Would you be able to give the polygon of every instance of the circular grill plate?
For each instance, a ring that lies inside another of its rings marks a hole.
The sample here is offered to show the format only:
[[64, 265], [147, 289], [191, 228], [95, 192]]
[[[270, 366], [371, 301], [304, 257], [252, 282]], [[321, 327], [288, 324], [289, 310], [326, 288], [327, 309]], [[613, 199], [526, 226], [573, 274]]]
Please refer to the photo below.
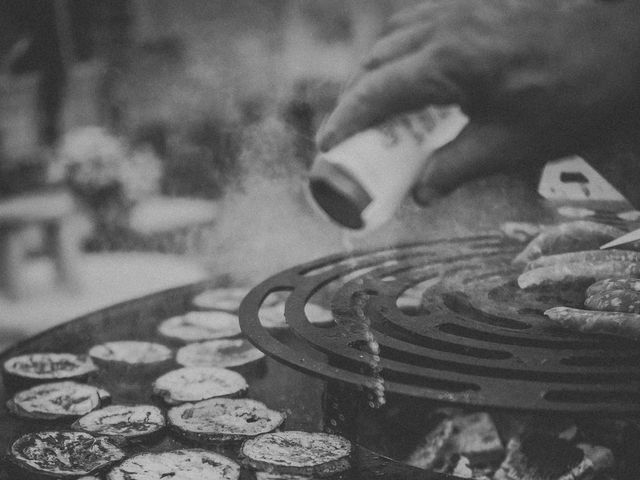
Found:
[[[519, 290], [515, 281], [520, 271], [509, 264], [522, 246], [491, 235], [447, 240], [326, 258], [287, 270], [268, 279], [251, 291], [240, 306], [241, 329], [257, 347], [288, 365], [313, 375], [366, 388], [380, 401], [389, 392], [450, 403], [523, 410], [547, 410], [560, 412], [624, 414], [640, 412], [640, 349], [632, 342], [612, 337], [569, 333], [554, 326], [541, 312], [557, 305], [580, 306], [584, 300], [584, 286], [579, 285], [529, 292]], [[285, 317], [289, 331], [265, 329], [260, 322], [260, 306], [273, 292], [287, 292]], [[309, 323], [304, 307], [309, 301], [319, 299], [330, 304], [334, 320], [331, 324], [319, 326]], [[398, 308], [403, 292], [421, 285], [426, 289], [419, 308], [410, 310]]]

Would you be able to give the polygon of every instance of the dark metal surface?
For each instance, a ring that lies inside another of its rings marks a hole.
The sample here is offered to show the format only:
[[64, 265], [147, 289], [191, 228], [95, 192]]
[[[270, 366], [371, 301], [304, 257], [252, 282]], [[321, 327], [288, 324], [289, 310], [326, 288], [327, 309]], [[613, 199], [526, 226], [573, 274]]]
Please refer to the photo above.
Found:
[[[198, 284], [171, 290], [115, 306], [83, 317], [55, 328], [26, 341], [0, 355], [0, 363], [15, 355], [34, 352], [61, 352], [84, 353], [93, 345], [107, 341], [127, 339], [149, 340], [163, 342], [155, 331], [159, 322], [169, 317], [190, 310], [191, 298], [212, 285]], [[316, 431], [323, 429], [322, 397], [326, 386], [325, 382], [296, 371], [271, 359], [266, 359], [266, 366], [243, 372], [250, 386], [249, 397], [263, 401], [272, 408], [288, 412], [286, 428]], [[353, 457], [353, 469], [339, 479], [393, 479], [450, 480], [454, 477], [432, 474], [400, 464], [361, 447], [356, 447]], [[102, 368], [98, 375], [88, 382], [107, 389], [113, 396], [113, 403], [127, 404], [136, 403], [158, 403], [151, 393], [151, 382], [163, 372], [148, 374], [137, 372], [112, 372]], [[0, 385], [0, 449], [5, 452], [14, 439], [25, 433], [44, 430], [66, 428], [65, 424], [25, 420], [12, 416], [7, 412], [5, 404], [11, 393]], [[132, 454], [144, 451], [163, 451], [188, 446], [166, 433], [158, 442], [148, 445], [141, 444], [128, 447], [128, 452]], [[235, 458], [238, 447], [217, 450], [222, 453]], [[243, 470], [242, 478], [246, 480], [255, 479], [253, 473]], [[8, 473], [0, 467], [0, 480], [10, 480]], [[166, 369], [177, 368], [176, 364]]]
[[[584, 299], [584, 286], [523, 292], [517, 286], [515, 280], [521, 269], [512, 267], [510, 261], [522, 246], [491, 235], [456, 239], [354, 254], [332, 256], [282, 272], [259, 285], [245, 298], [240, 310], [241, 327], [255, 345], [269, 355], [298, 370], [320, 377], [367, 389], [377, 395], [393, 393], [440, 402], [526, 411], [565, 412], [575, 414], [631, 414], [640, 412], [640, 351], [636, 344], [612, 337], [571, 334], [554, 327], [542, 313], [546, 308], [563, 305], [580, 307]], [[263, 300], [272, 292], [288, 292], [285, 317], [294, 334], [284, 340], [261, 326], [260, 311]], [[304, 305], [315, 298], [330, 298], [335, 323], [321, 327], [308, 322]], [[419, 311], [408, 312], [400, 309], [396, 301], [403, 291], [426, 280], [429, 284]]]

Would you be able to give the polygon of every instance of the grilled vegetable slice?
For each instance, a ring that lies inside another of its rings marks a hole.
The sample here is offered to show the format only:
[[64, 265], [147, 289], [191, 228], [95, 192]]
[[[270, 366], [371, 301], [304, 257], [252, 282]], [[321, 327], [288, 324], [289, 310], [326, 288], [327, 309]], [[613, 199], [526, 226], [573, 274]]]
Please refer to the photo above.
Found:
[[577, 309], [566, 307], [555, 307], [544, 312], [547, 317], [556, 322], [563, 327], [585, 333], [598, 333], [611, 334], [631, 338], [636, 340], [640, 339], [640, 314], [616, 312], [607, 312]]
[[226, 442], [239, 441], [275, 430], [283, 424], [285, 417], [282, 413], [269, 409], [261, 402], [249, 399], [211, 399], [196, 403], [189, 403], [170, 409], [168, 413], [168, 421], [171, 427], [181, 435], [191, 440], [207, 442]]
[[17, 393], [7, 403], [8, 409], [13, 413], [22, 417], [36, 419], [55, 419], [70, 418], [82, 416], [102, 406], [110, 400], [109, 393], [97, 387], [70, 381], [42, 384]]
[[248, 389], [247, 383], [243, 376], [233, 371], [222, 368], [212, 367], [186, 367], [181, 369], [171, 371], [158, 378], [153, 385], [153, 392], [162, 397], [166, 403], [173, 405], [189, 402], [194, 402], [217, 397], [235, 397], [243, 395]]
[[[275, 305], [261, 308], [259, 312], [259, 319], [262, 326], [273, 329], [280, 328], [288, 328], [285, 317], [285, 302], [280, 302]], [[305, 306], [305, 314], [310, 324], [318, 324], [333, 322], [333, 317], [331, 311], [313, 303], [310, 303]]]
[[599, 281], [593, 284], [587, 289], [586, 294], [587, 297], [595, 295], [603, 292], [615, 290], [626, 290], [640, 293], [640, 279], [632, 278], [608, 278]]
[[14, 466], [19, 467], [17, 474], [21, 471], [25, 478], [75, 478], [96, 473], [123, 459], [126, 454], [106, 438], [96, 437], [83, 432], [55, 431], [45, 431], [23, 435], [10, 446], [8, 459]]
[[204, 310], [220, 310], [232, 312], [237, 312], [242, 301], [250, 290], [246, 288], [234, 287], [236, 288], [219, 288], [207, 290], [193, 298], [192, 305], [196, 308]]
[[550, 266], [533, 269], [525, 272], [518, 277], [518, 284], [522, 289], [526, 289], [573, 282], [587, 282], [616, 276], [621, 277], [633, 277], [640, 276], [640, 263], [635, 263], [615, 261], [586, 264], [588, 263], [580, 263], [558, 264]]
[[190, 344], [179, 349], [176, 355], [176, 361], [181, 365], [189, 367], [196, 366], [205, 366], [234, 367], [244, 365], [264, 358], [264, 353], [254, 347], [247, 340], [241, 339], [220, 339], [197, 343]]
[[3, 373], [5, 381], [9, 380], [18, 383], [22, 381], [29, 383], [33, 383], [56, 380], [81, 379], [86, 377], [98, 369], [88, 355], [78, 355], [67, 353], [34, 353], [13, 357], [4, 362], [3, 369]]
[[107, 476], [107, 480], [165, 480], [169, 479], [182, 480], [237, 480], [240, 475], [240, 466], [232, 460], [220, 454], [198, 449], [184, 449], [160, 453], [147, 453], [134, 456], [128, 459], [111, 471]]
[[625, 232], [617, 228], [599, 223], [588, 221], [574, 221], [547, 228], [530, 242], [525, 248], [514, 260], [513, 264], [524, 264], [544, 255], [599, 248], [599, 246], [624, 234]]
[[313, 475], [321, 477], [329, 476], [350, 469], [349, 457], [352, 449], [350, 442], [343, 437], [322, 433], [312, 433], [297, 431], [267, 433], [246, 441], [241, 448], [243, 463], [255, 469], [278, 473], [300, 475]]
[[165, 427], [165, 419], [161, 410], [157, 407], [149, 405], [135, 405], [131, 406], [119, 405], [113, 405], [89, 413], [72, 424], [72, 429], [100, 435], [115, 436], [130, 438], [147, 436], [157, 433]]
[[114, 341], [93, 346], [89, 351], [89, 355], [97, 362], [103, 364], [144, 365], [154, 364], [166, 362], [171, 360], [173, 356], [172, 350], [163, 345], [156, 343], [141, 341]]
[[617, 312], [636, 313], [640, 313], [640, 291], [622, 290], [612, 290], [599, 293], [591, 296], [587, 298], [584, 305], [589, 309], [593, 310]]
[[540, 257], [528, 263], [525, 268], [525, 271], [532, 270], [536, 268], [545, 267], [561, 264], [576, 263], [592, 263], [609, 262], [613, 261], [635, 263], [640, 262], [640, 252], [625, 250], [618, 250], [612, 249], [610, 250], [592, 250], [580, 251], [544, 256]]
[[236, 336], [241, 333], [239, 322], [237, 315], [226, 312], [218, 311], [199, 312], [195, 311], [183, 315], [170, 318], [162, 322], [158, 327], [158, 331], [162, 336], [185, 343], [195, 342]]

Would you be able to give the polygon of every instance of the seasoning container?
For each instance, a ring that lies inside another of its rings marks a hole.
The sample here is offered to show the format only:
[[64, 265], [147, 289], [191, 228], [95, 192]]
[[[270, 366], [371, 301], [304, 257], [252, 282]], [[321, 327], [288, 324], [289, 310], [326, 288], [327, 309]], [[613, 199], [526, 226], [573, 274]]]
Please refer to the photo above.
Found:
[[314, 201], [329, 218], [346, 228], [369, 231], [376, 228], [391, 219], [411, 189], [421, 171], [427, 164], [432, 153], [457, 137], [469, 120], [457, 106], [430, 106], [423, 110], [402, 115], [369, 129], [354, 135], [316, 158], [309, 177], [310, 192]]

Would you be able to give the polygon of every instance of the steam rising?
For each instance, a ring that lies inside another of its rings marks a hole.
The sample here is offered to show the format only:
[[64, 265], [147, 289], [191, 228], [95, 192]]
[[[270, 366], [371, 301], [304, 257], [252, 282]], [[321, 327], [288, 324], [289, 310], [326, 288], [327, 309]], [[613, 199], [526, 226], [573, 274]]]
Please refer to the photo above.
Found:
[[[502, 222], [513, 220], [531, 220], [540, 218], [541, 211], [533, 207], [533, 189], [526, 188], [522, 182], [506, 177], [495, 177], [471, 183], [455, 192], [430, 208], [424, 209], [415, 206], [409, 199], [391, 222], [374, 232], [350, 234], [321, 216], [312, 208], [305, 194], [307, 167], [296, 151], [296, 133], [274, 115], [246, 129], [240, 163], [243, 174], [237, 185], [231, 186], [221, 203], [219, 219], [207, 242], [206, 261], [214, 277], [227, 276], [235, 283], [252, 286], [283, 269], [327, 255], [370, 247], [386, 247], [405, 243], [476, 234], [497, 229]], [[344, 236], [349, 234], [349, 241], [345, 242]]]

